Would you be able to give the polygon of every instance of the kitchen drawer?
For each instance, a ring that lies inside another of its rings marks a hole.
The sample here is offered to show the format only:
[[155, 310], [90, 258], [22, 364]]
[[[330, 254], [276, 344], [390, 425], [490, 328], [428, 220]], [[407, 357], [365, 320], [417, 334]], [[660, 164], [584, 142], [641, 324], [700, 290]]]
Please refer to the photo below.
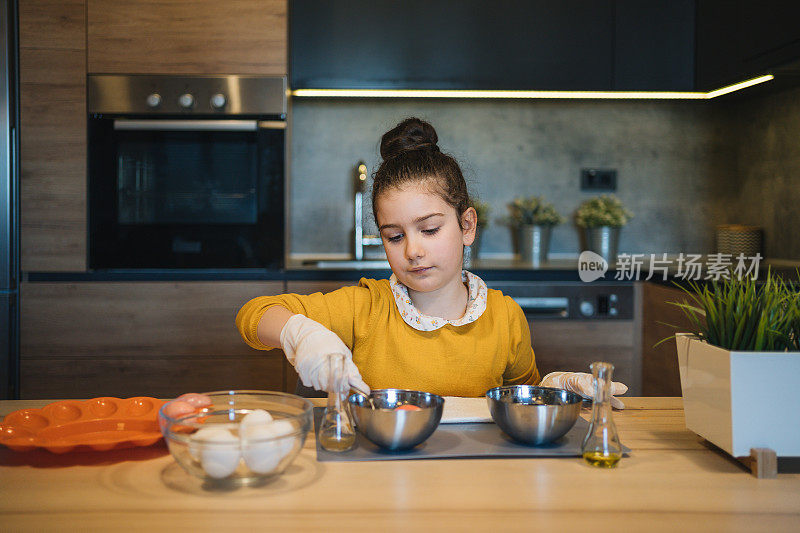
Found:
[[254, 350], [245, 344], [235, 326], [235, 314], [245, 302], [257, 296], [283, 293], [283, 281], [230, 282], [27, 282], [21, 286], [21, 392], [24, 397], [73, 397], [95, 395], [169, 395], [188, 391], [226, 388], [287, 389], [285, 359], [280, 351], [263, 352]]
[[[689, 296], [681, 289], [654, 283], [643, 283], [641, 360], [642, 364], [643, 395], [652, 396], [682, 396], [675, 339], [670, 339], [656, 346], [661, 340], [671, 336], [678, 332], [688, 331], [690, 323], [681, 309], [667, 302], [683, 302], [689, 300]], [[678, 330], [666, 324], [680, 326]]]
[[630, 389], [629, 395], [637, 396], [642, 385], [638, 374], [639, 366], [635, 358], [634, 320], [604, 321], [569, 321], [531, 320], [529, 324], [537, 366], [541, 376], [554, 371], [591, 372], [589, 365], [595, 361], [604, 361], [612, 363], [615, 367], [613, 380], [625, 383]]
[[165, 354], [188, 356], [214, 354], [249, 355], [253, 351], [243, 341], [235, 326], [235, 314], [245, 302], [257, 296], [283, 293], [283, 282], [38, 282], [23, 284], [21, 292], [21, 355], [27, 356], [67, 355], [96, 356], [151, 356]]
[[103, 396], [129, 397], [134, 396], [146, 396], [169, 398], [191, 391], [201, 392], [232, 389], [285, 390], [286, 371], [282, 352], [275, 350], [249, 355], [228, 355], [222, 354], [186, 356], [171, 355], [118, 357], [76, 356], [22, 357], [20, 363], [21, 384], [20, 397], [26, 399], [85, 398]]

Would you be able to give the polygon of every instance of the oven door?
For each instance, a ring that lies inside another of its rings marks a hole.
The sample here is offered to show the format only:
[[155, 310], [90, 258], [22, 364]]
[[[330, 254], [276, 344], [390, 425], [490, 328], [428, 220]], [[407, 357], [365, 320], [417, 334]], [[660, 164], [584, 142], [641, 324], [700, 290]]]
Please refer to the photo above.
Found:
[[90, 267], [94, 269], [121, 268], [276, 268], [281, 266], [284, 247], [284, 176], [285, 122], [281, 120], [248, 119], [244, 120], [131, 117], [113, 117], [94, 115], [89, 120], [89, 173]]

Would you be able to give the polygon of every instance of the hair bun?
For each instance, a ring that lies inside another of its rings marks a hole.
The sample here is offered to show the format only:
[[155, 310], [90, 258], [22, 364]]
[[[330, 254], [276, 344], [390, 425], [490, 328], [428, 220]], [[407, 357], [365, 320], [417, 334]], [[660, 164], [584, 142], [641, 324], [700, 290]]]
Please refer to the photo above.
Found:
[[397, 156], [404, 152], [416, 150], [427, 150], [435, 152], [439, 152], [438, 141], [438, 137], [435, 130], [432, 125], [418, 118], [412, 117], [404, 120], [392, 129], [385, 133], [382, 137], [380, 147], [380, 153], [383, 159], [386, 160]]

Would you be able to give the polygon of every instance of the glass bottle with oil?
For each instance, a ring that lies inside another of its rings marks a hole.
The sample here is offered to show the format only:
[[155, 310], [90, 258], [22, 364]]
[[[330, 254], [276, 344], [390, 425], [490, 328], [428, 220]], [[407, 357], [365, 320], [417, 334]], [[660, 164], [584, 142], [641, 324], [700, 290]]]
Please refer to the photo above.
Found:
[[594, 398], [590, 425], [582, 444], [582, 457], [593, 466], [609, 468], [616, 466], [622, 456], [622, 448], [612, 416], [611, 395], [613, 365], [605, 362], [595, 362], [590, 365], [593, 374], [594, 388]]
[[327, 405], [319, 428], [318, 437], [320, 444], [325, 450], [337, 452], [350, 450], [354, 446], [356, 439], [346, 402], [346, 397], [349, 390], [347, 378], [344, 374], [344, 355], [335, 354], [329, 357], [328, 365], [328, 394]]

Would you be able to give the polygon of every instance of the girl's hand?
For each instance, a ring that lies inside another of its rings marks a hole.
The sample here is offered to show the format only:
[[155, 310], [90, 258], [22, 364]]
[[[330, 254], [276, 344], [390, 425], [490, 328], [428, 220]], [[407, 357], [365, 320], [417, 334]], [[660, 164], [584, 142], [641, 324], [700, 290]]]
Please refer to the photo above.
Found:
[[352, 353], [336, 334], [326, 328], [321, 324], [302, 315], [296, 314], [289, 318], [281, 331], [280, 342], [288, 360], [295, 368], [303, 384], [321, 391], [336, 392], [330, 390], [329, 359], [335, 355], [341, 355], [344, 359], [344, 365], [343, 372], [346, 379], [336, 380], [344, 383], [346, 392], [350, 385], [354, 385], [366, 392], [370, 391], [352, 360]]
[[[587, 399], [593, 399], [594, 393], [593, 376], [587, 373], [565, 372], [553, 372], [544, 376], [539, 385], [543, 387], [550, 387], [564, 389], [578, 394]], [[611, 389], [611, 401], [612, 407], [619, 409], [624, 409], [624, 404], [614, 396], [623, 394], [629, 390], [627, 386], [620, 382], [612, 382]]]

